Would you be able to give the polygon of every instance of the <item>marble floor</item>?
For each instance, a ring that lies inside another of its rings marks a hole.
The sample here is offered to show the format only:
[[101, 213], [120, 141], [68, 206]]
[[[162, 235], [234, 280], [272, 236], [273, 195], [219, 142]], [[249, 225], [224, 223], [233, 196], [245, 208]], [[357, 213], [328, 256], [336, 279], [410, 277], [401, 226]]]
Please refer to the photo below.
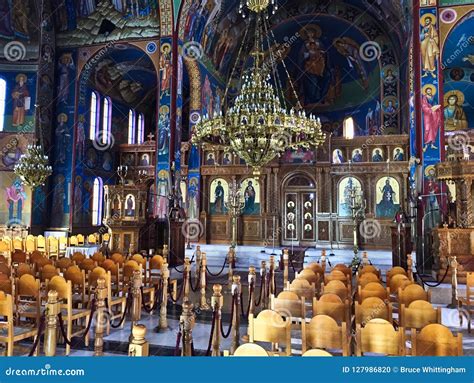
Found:
[[[143, 311], [140, 322], [148, 328], [146, 338], [150, 345], [150, 355], [174, 355], [177, 336], [179, 328], [179, 317], [181, 313], [181, 306], [179, 302], [175, 305], [170, 302], [168, 306], [168, 329], [164, 331], [156, 331], [159, 318], [159, 312], [149, 314]], [[436, 306], [442, 307], [442, 323], [453, 330], [463, 333], [464, 355], [474, 355], [474, 335], [467, 332], [467, 321], [460, 327], [458, 311], [446, 308], [451, 296], [450, 285], [444, 284], [432, 290], [433, 302]], [[250, 265], [256, 266], [258, 272], [261, 260], [268, 260], [272, 250], [267, 248], [263, 253], [261, 247], [242, 246], [237, 249], [236, 273], [242, 277], [243, 302], [248, 302], [248, 285], [247, 281], [248, 269]], [[211, 329], [212, 317], [211, 312], [195, 309], [196, 321], [193, 333], [195, 355], [204, 355], [208, 347]], [[104, 338], [105, 343], [104, 348], [106, 355], [127, 355], [131, 323], [126, 321], [123, 329], [111, 329], [111, 333]], [[221, 275], [214, 277], [208, 275], [207, 300], [209, 304], [212, 293], [212, 285], [218, 283], [223, 285], [224, 306], [222, 311], [224, 330], [228, 327], [230, 319], [231, 293], [230, 288], [227, 283], [227, 265]], [[228, 247], [224, 246], [204, 246], [200, 250], [206, 252], [209, 269], [215, 275], [221, 270]], [[382, 269], [384, 273], [391, 265], [391, 254], [387, 251], [369, 251], [369, 258], [375, 266]], [[334, 256], [327, 257], [332, 266], [338, 263], [349, 264], [352, 258], [352, 252], [348, 250], [334, 250]], [[88, 356], [92, 354], [93, 348], [93, 343], [87, 347], [80, 341], [75, 340], [71, 356]], [[309, 256], [305, 259], [305, 263], [313, 262], [319, 259], [322, 249], [311, 249], [306, 252]], [[181, 267], [173, 268], [171, 274], [172, 279], [182, 279]], [[221, 350], [229, 350], [231, 340], [221, 338]], [[282, 286], [282, 272], [277, 271], [275, 275], [277, 286]], [[240, 335], [246, 334], [246, 321], [242, 319], [240, 329]], [[199, 293], [190, 293], [191, 302], [199, 302]], [[294, 347], [298, 348], [301, 342], [295, 333]], [[195, 248], [186, 251], [187, 256], [192, 258]], [[62, 355], [63, 349], [59, 346], [57, 355]], [[290, 281], [294, 276], [293, 270], [290, 269]], [[194, 263], [192, 267], [194, 281], [195, 270]], [[279, 254], [280, 250], [275, 248], [275, 253]]]

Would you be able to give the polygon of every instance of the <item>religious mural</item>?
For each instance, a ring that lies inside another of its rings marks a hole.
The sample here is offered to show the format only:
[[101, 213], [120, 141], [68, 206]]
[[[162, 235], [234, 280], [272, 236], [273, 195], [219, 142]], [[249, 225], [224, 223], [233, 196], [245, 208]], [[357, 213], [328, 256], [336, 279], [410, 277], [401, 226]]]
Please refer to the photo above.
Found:
[[243, 193], [245, 203], [244, 208], [242, 214], [247, 215], [260, 215], [260, 185], [258, 180], [254, 178], [248, 178], [241, 181], [241, 189]]
[[357, 178], [353, 177], [345, 177], [339, 182], [338, 189], [338, 215], [341, 217], [348, 217], [352, 216], [351, 203], [351, 191], [355, 189], [358, 193], [362, 190], [362, 186], [360, 182]]
[[400, 187], [398, 182], [392, 177], [382, 177], [377, 181], [376, 186], [376, 218], [382, 218], [393, 219], [400, 208]]
[[0, 170], [13, 170], [15, 165], [19, 160], [21, 156], [26, 150], [29, 143], [28, 137], [23, 134], [15, 134], [10, 135], [6, 135], [0, 139]]
[[13, 224], [30, 226], [31, 214], [31, 203], [32, 199], [31, 194], [31, 189], [23, 185], [20, 179], [13, 172], [0, 172], [0, 184], [2, 185], [3, 195], [0, 201], [0, 221], [9, 225], [15, 225]]
[[225, 179], [218, 178], [218, 179], [213, 180], [210, 186], [209, 198], [210, 204], [210, 214], [226, 214], [228, 209], [224, 206], [227, 201], [228, 195], [229, 190], [228, 183]]

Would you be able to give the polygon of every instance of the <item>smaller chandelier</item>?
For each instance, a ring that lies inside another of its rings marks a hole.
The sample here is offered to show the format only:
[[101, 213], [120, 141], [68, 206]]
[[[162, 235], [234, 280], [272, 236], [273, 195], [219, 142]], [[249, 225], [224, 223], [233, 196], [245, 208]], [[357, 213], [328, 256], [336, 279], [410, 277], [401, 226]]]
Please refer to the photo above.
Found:
[[52, 173], [52, 167], [48, 165], [49, 161], [47, 156], [43, 154], [42, 146], [38, 145], [28, 145], [26, 153], [21, 156], [17, 164], [15, 165], [14, 170], [15, 174], [21, 179], [23, 184], [29, 186], [33, 189], [44, 185], [46, 180]]

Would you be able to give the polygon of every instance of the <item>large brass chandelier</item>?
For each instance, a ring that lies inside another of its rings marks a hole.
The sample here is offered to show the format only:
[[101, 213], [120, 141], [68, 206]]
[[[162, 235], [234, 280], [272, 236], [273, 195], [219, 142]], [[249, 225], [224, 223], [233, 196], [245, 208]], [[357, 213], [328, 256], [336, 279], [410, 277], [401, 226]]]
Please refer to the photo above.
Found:
[[44, 155], [41, 145], [29, 145], [26, 153], [21, 156], [17, 164], [15, 165], [14, 170], [15, 174], [20, 178], [23, 184], [29, 186], [33, 189], [40, 186], [44, 185], [46, 180], [52, 173], [52, 167], [48, 165], [49, 161], [48, 157]]
[[[284, 92], [277, 70], [277, 64], [272, 48], [276, 42], [271, 43], [269, 34], [268, 15], [270, 0], [246, 0], [241, 3], [241, 11], [245, 13], [245, 7], [255, 14], [256, 26], [254, 48], [251, 54], [253, 58], [253, 65], [242, 75], [242, 84], [239, 95], [235, 99], [233, 105], [223, 112], [216, 113], [212, 116], [204, 115], [194, 129], [193, 142], [210, 146], [224, 147], [224, 150], [233, 153], [245, 161], [247, 165], [253, 168], [253, 173], [257, 176], [265, 165], [288, 150], [309, 149], [318, 146], [324, 142], [326, 136], [321, 130], [321, 122], [313, 115], [307, 116], [303, 110], [301, 104], [297, 101], [296, 108], [288, 108], [285, 101]], [[282, 62], [291, 88], [297, 100], [296, 93], [283, 60]], [[236, 68], [235, 64], [224, 97], [224, 103]], [[245, 41], [245, 36], [236, 61], [240, 59]], [[267, 52], [264, 51], [264, 33], [266, 37]]]

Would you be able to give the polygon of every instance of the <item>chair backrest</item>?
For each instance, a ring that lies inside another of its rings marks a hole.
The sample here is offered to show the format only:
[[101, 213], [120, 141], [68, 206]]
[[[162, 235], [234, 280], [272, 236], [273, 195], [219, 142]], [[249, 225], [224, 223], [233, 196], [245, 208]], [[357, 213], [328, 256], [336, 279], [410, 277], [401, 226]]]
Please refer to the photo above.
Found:
[[407, 286], [413, 283], [409, 279], [406, 275], [401, 274], [397, 274], [392, 277], [391, 277], [389, 282], [387, 281], [390, 291], [391, 294], [396, 294], [398, 293], [400, 288], [403, 289]]
[[77, 236], [74, 235], [69, 238], [69, 244], [71, 247], [74, 246], [78, 246], [78, 241]]
[[324, 271], [322, 266], [320, 264], [313, 262], [315, 263], [311, 263], [306, 267], [310, 269], [314, 272], [314, 273], [319, 275], [320, 279], [322, 279], [324, 275]]
[[11, 250], [10, 244], [9, 242], [2, 239], [0, 242], [0, 252], [7, 253], [9, 253]]
[[25, 244], [25, 250], [27, 253], [31, 253], [36, 250], [36, 247], [35, 238], [33, 235], [29, 235], [26, 237]]
[[43, 268], [44, 266], [48, 265], [52, 265], [52, 260], [49, 259], [44, 257], [38, 257], [40, 258], [36, 258], [34, 262], [35, 265], [37, 270], [39, 270]]
[[71, 281], [73, 287], [76, 286], [85, 286], [85, 275], [84, 270], [81, 270], [78, 266], [74, 265], [68, 268], [64, 273], [64, 277], [67, 281]]
[[3, 274], [0, 274], [1, 277], [2, 275], [2, 278], [0, 278], [0, 292], [2, 292], [6, 294], [12, 294], [13, 292], [13, 281], [7, 276]]
[[264, 348], [257, 344], [253, 343], [246, 343], [241, 345], [237, 348], [232, 356], [241, 357], [268, 357], [269, 355], [267, 351]]
[[12, 250], [23, 250], [23, 241], [20, 237], [16, 237], [13, 239], [12, 246]]
[[146, 266], [146, 259], [140, 254], [134, 254], [131, 258], [131, 260], [133, 260], [137, 262], [137, 263], [142, 265], [143, 267]]
[[430, 324], [441, 323], [441, 308], [435, 308], [428, 302], [424, 300], [417, 300], [410, 303], [408, 307], [403, 304], [400, 305], [400, 325], [405, 328], [420, 329]]
[[57, 256], [59, 252], [59, 242], [58, 238], [50, 236], [47, 240], [48, 246], [47, 245], [48, 253], [51, 256]]
[[400, 356], [404, 355], [405, 348], [403, 338], [404, 330], [401, 326], [397, 331], [391, 323], [383, 319], [376, 318], [371, 320], [363, 327], [359, 324], [356, 325], [356, 352], [357, 356], [362, 356], [363, 353], [374, 353], [388, 355]]
[[306, 268], [301, 271], [301, 272], [297, 274], [297, 278], [305, 279], [306, 280], [311, 284], [315, 284], [319, 283], [319, 275], [317, 274], [312, 270], [308, 268]]
[[341, 350], [343, 356], [348, 356], [349, 351], [348, 342], [348, 337], [346, 323], [342, 322], [340, 326], [338, 324], [332, 317], [325, 315], [317, 315], [312, 318], [310, 322], [306, 327], [306, 339], [303, 339], [303, 353], [309, 348], [320, 348]]
[[66, 251], [68, 244], [68, 238], [64, 236], [58, 238], [59, 251], [62, 253], [64, 253]]
[[251, 343], [258, 342], [266, 342], [284, 344], [286, 349], [286, 355], [291, 355], [291, 321], [285, 321], [283, 317], [275, 311], [269, 310], [264, 310], [259, 313], [256, 319], [253, 314], [249, 314], [249, 323], [248, 330], [249, 340]]
[[324, 350], [316, 349], [312, 349], [307, 351], [302, 354], [303, 357], [331, 357], [334, 356], [330, 353]]
[[40, 280], [43, 282], [47, 280], [51, 280], [54, 276], [58, 276], [59, 274], [55, 266], [54, 266], [50, 264], [45, 264], [40, 270]]
[[0, 255], [0, 263], [4, 263], [7, 264], [9, 263], [7, 257], [5, 255], [1, 254]]
[[72, 260], [77, 264], [81, 263], [85, 258], [85, 255], [83, 253], [79, 252], [74, 252], [72, 256], [71, 257]]
[[45, 258], [44, 254], [37, 250], [34, 250], [30, 255], [30, 262], [35, 263], [36, 263], [36, 260], [41, 258]]
[[297, 294], [289, 291], [283, 291], [276, 297], [271, 294], [271, 309], [279, 313], [282, 317], [290, 319], [290, 318], [294, 319], [298, 318], [304, 320], [306, 316], [305, 301], [304, 297], [300, 298]]
[[105, 257], [101, 252], [96, 252], [92, 255], [91, 259], [97, 263], [99, 265], [100, 265], [104, 262], [106, 258]]
[[40, 281], [33, 276], [29, 274], [25, 274], [18, 278], [17, 277], [16, 286], [16, 292], [17, 296], [26, 296], [38, 298], [40, 297]]
[[98, 278], [102, 278], [106, 279], [108, 273], [110, 276], [110, 272], [107, 272], [104, 268], [100, 267], [96, 267], [89, 273], [88, 278], [89, 287], [96, 287], [97, 283]]
[[300, 297], [304, 297], [307, 302], [312, 302], [312, 301], [316, 294], [316, 288], [314, 284], [310, 284], [307, 280], [298, 278], [287, 284], [286, 290], [290, 291], [294, 293]]
[[150, 260], [150, 264], [149, 266], [150, 270], [161, 270], [162, 264], [163, 266], [164, 261], [163, 257], [160, 255], [154, 255]]
[[423, 287], [417, 284], [413, 283], [413, 284], [408, 285], [403, 289], [399, 287], [398, 295], [398, 299], [399, 305], [403, 304], [408, 307], [412, 302], [419, 300], [424, 300], [430, 303], [431, 299], [431, 291], [425, 291]]
[[350, 278], [352, 275], [352, 269], [347, 266], [343, 264], [336, 264], [338, 265], [334, 266], [333, 270], [337, 270], [342, 272]]
[[34, 273], [30, 265], [26, 263], [21, 263], [17, 266], [16, 271], [16, 276], [19, 277], [26, 274], [33, 275], [34, 275]]
[[412, 334], [412, 352], [413, 356], [463, 356], [462, 339], [462, 334], [453, 335], [448, 328], [440, 324], [429, 324], [422, 329], [419, 333], [415, 330]]
[[389, 299], [389, 293], [388, 289], [383, 286], [380, 282], [371, 282], [366, 284], [364, 288], [360, 285], [358, 287], [358, 299], [359, 303], [363, 302], [365, 298], [373, 297], [377, 297], [383, 300]]
[[78, 234], [77, 237], [77, 242], [79, 246], [80, 246], [84, 245], [84, 235], [80, 234]]
[[338, 323], [347, 322], [345, 323], [350, 323], [350, 306], [348, 300], [342, 300], [338, 295], [331, 293], [323, 293], [319, 299], [313, 297], [313, 316], [320, 315], [327, 315], [333, 318]]
[[97, 242], [96, 237], [94, 234], [90, 234], [87, 236], [87, 240], [89, 244], [95, 244]]
[[136, 270], [140, 270], [141, 273], [142, 268], [140, 264], [133, 260], [129, 260], [124, 264], [123, 269], [123, 275], [124, 279], [129, 279], [133, 276], [133, 272]]
[[357, 285], [364, 287], [369, 283], [374, 282], [380, 282], [379, 276], [375, 274], [370, 272], [367, 272], [357, 277]]
[[21, 250], [17, 250], [13, 252], [11, 256], [11, 262], [14, 263], [26, 263], [27, 259], [27, 253]]
[[385, 320], [391, 323], [393, 322], [392, 313], [392, 306], [390, 302], [385, 302], [381, 299], [377, 297], [371, 297], [367, 298], [360, 304], [357, 301], [355, 304], [355, 312], [356, 324], [360, 324], [364, 327], [366, 323], [375, 318], [380, 318]]
[[85, 270], [86, 272], [91, 271], [97, 266], [97, 264], [93, 259], [87, 258], [86, 258], [79, 263], [79, 267], [81, 270]]
[[386, 282], [388, 287], [390, 284], [390, 279], [396, 275], [403, 275], [408, 276], [406, 270], [399, 266], [395, 266], [387, 271], [386, 276]]
[[329, 283], [330, 281], [337, 280], [342, 282], [347, 286], [351, 285], [350, 284], [350, 280], [349, 278], [343, 271], [339, 270], [333, 270], [328, 274], [324, 275], [324, 280], [325, 284]]
[[42, 235], [38, 235], [36, 239], [36, 250], [43, 253], [46, 251], [46, 241], [44, 236]]
[[120, 265], [123, 265], [125, 261], [125, 259], [123, 255], [119, 253], [115, 253], [111, 256], [110, 260], [111, 259], [116, 263]]
[[63, 301], [63, 305], [67, 305], [68, 307], [72, 307], [72, 286], [71, 281], [68, 281], [64, 278], [60, 276], [54, 276], [49, 282], [47, 287], [47, 291], [55, 290], [58, 294], [58, 299]]
[[68, 267], [72, 266], [74, 262], [73, 261], [71, 258], [63, 257], [57, 260], [55, 264], [57, 268], [59, 268], [62, 272], [66, 271]]
[[332, 293], [338, 295], [343, 301], [350, 298], [350, 294], [348, 286], [347, 286], [342, 282], [338, 280], [333, 280], [323, 286], [323, 293]]
[[370, 265], [365, 265], [358, 271], [358, 275], [361, 276], [366, 273], [372, 273], [376, 275], [380, 278], [381, 274], [380, 270], [375, 267], [376, 266]]
[[0, 273], [3, 274], [7, 275], [9, 278], [11, 275], [11, 270], [10, 266], [9, 266], [5, 263], [0, 263]]
[[10, 326], [10, 330], [12, 326], [13, 320], [13, 302], [12, 295], [4, 292], [0, 290], [0, 317], [4, 316], [5, 318], [6, 316], [6, 321]]

